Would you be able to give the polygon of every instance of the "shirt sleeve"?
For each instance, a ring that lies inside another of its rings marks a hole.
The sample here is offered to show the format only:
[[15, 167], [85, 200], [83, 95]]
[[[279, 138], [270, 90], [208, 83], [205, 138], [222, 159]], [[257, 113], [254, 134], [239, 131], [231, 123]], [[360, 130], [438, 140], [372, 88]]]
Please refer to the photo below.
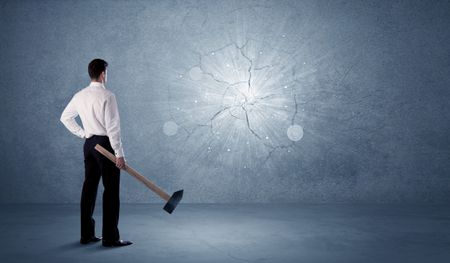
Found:
[[121, 138], [120, 119], [116, 98], [114, 94], [112, 94], [106, 99], [105, 112], [105, 125], [106, 131], [110, 141], [110, 143], [115, 153], [115, 157], [124, 157], [123, 149], [122, 144]]
[[76, 121], [75, 118], [79, 115], [75, 104], [75, 94], [64, 110], [61, 115], [60, 120], [70, 132], [78, 137], [83, 138], [85, 138], [85, 132]]

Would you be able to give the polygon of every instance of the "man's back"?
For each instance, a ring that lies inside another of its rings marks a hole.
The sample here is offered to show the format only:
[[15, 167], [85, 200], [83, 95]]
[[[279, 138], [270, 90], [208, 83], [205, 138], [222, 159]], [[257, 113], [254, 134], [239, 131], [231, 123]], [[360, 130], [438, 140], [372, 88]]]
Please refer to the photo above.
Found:
[[[120, 118], [116, 98], [113, 92], [105, 88], [104, 84], [97, 82], [91, 82], [89, 86], [81, 90], [75, 94], [61, 115], [61, 120], [64, 124], [72, 133], [81, 138], [89, 138], [95, 135], [105, 135], [109, 137], [112, 146], [115, 152], [116, 157], [124, 157], [122, 146], [120, 130]], [[74, 119], [79, 115], [82, 122], [83, 128], [80, 127]]]
[[81, 90], [74, 95], [75, 105], [77, 105], [77, 109], [85, 131], [85, 137], [88, 138], [94, 135], [107, 135], [106, 131], [105, 116], [106, 105], [110, 99], [110, 96], [115, 96], [112, 92], [100, 86], [101, 84], [97, 85], [91, 85]]

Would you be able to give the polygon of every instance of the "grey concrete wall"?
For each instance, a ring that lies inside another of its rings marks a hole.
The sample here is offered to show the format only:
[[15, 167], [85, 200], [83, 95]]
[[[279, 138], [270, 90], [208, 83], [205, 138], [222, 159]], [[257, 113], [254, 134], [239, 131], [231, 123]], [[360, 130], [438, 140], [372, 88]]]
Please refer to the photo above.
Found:
[[[185, 188], [185, 202], [450, 202], [450, 111], [448, 107], [450, 99], [450, 21], [448, 1], [1, 1], [0, 7], [1, 169], [0, 202], [42, 202], [55, 203], [78, 202], [84, 173], [82, 146], [84, 141], [70, 134], [59, 120], [60, 114], [74, 93], [88, 84], [87, 63], [98, 56], [110, 62], [108, 87], [116, 94], [122, 121], [122, 139], [128, 163], [169, 191]], [[122, 202], [159, 202], [155, 195], [122, 171], [121, 196]]]

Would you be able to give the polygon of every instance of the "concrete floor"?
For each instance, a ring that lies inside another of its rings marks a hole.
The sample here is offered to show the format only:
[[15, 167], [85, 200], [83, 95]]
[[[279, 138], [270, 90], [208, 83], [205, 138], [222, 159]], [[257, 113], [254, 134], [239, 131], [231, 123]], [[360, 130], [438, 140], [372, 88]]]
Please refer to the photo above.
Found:
[[[87, 245], [79, 245], [79, 216], [78, 205], [2, 205], [0, 223], [1, 237], [0, 242], [0, 262], [186, 262], [281, 262], [450, 262], [450, 211], [448, 206], [380, 205], [306, 205], [302, 204], [208, 205], [181, 204], [171, 216], [162, 210], [162, 205], [122, 204], [120, 223], [121, 237], [136, 242], [132, 246], [120, 248], [104, 248], [98, 243]], [[101, 206], [96, 210], [97, 234], [101, 228]]]

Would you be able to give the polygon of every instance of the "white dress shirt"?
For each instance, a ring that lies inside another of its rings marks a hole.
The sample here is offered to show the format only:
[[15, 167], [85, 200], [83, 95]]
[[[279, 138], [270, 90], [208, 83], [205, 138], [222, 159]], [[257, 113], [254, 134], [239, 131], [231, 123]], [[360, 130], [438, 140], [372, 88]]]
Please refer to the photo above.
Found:
[[[106, 89], [102, 83], [96, 82], [91, 82], [89, 86], [79, 91], [75, 94], [62, 113], [60, 120], [71, 133], [81, 138], [89, 138], [95, 135], [107, 135], [116, 157], [124, 157], [121, 139], [120, 120], [117, 103], [115, 96], [110, 90]], [[84, 129], [74, 120], [79, 114]]]

